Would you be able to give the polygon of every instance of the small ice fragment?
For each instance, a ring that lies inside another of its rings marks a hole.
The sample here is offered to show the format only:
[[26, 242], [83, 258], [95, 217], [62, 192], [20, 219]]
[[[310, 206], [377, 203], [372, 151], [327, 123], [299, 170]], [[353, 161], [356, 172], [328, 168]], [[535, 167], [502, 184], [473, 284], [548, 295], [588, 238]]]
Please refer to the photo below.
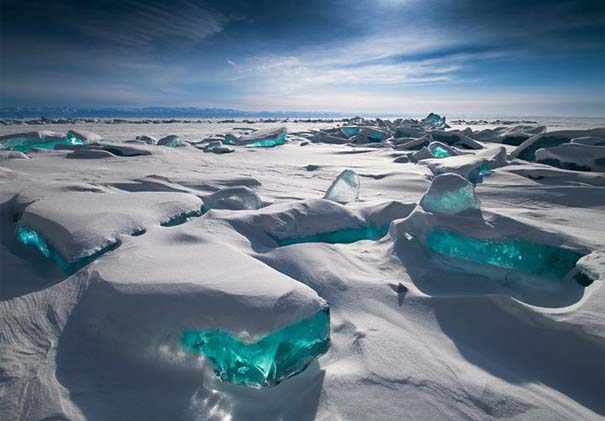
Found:
[[168, 135], [168, 136], [161, 138], [157, 143], [158, 145], [170, 147], [175, 147], [181, 144], [180, 138], [176, 135]]
[[474, 189], [474, 185], [460, 175], [451, 173], [439, 175], [434, 178], [429, 188], [420, 201], [420, 205], [427, 211], [437, 214], [454, 214], [471, 209], [478, 209], [480, 204], [475, 195]]
[[354, 171], [347, 169], [340, 173], [326, 192], [324, 199], [343, 204], [359, 201], [360, 185], [359, 176]]

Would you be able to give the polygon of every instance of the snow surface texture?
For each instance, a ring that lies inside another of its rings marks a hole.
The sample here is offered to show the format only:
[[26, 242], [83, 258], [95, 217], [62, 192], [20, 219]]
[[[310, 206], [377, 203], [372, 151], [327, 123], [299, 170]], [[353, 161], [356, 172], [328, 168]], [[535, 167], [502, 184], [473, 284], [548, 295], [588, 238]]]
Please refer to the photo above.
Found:
[[[179, 420], [304, 420], [501, 419], [596, 420], [605, 417], [605, 288], [605, 230], [600, 222], [605, 208], [605, 176], [599, 166], [580, 172], [541, 162], [543, 150], [580, 166], [603, 137], [603, 129], [553, 133], [540, 126], [446, 130], [444, 117], [432, 115], [420, 120], [351, 119], [338, 126], [323, 124], [253, 125], [215, 124], [201, 134], [191, 126], [92, 125], [73, 128], [84, 144], [59, 144], [52, 148], [0, 151], [0, 419]], [[326, 310], [330, 306], [330, 347], [324, 355], [276, 377], [263, 361], [268, 378], [282, 381], [273, 387], [257, 389], [219, 380], [237, 380], [238, 372], [218, 370], [211, 360], [223, 358], [200, 342], [200, 331], [241, 344], [257, 344]], [[346, 169], [355, 175], [345, 191], [359, 200], [341, 204], [321, 197]], [[36, 134], [27, 139], [64, 141], [69, 126], [49, 126], [57, 135]], [[35, 244], [78, 265], [67, 272]], [[234, 150], [230, 153], [204, 153], [213, 141]], [[413, 162], [411, 156], [424, 148], [430, 155]], [[2, 135], [25, 131], [16, 126], [5, 126]], [[27, 246], [16, 234], [29, 228]], [[183, 342], [194, 331], [193, 351]], [[435, 145], [452, 154], [437, 157]]]

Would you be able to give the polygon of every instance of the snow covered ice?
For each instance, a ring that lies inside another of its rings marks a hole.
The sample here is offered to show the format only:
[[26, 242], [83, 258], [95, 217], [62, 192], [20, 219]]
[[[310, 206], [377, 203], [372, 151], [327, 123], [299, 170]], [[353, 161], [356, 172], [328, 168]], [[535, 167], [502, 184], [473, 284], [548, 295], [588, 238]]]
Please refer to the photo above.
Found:
[[603, 128], [551, 125], [549, 121], [467, 126], [434, 113], [417, 118], [375, 119], [361, 117], [327, 121], [259, 120], [189, 123], [102, 122], [40, 123], [32, 132], [26, 123], [0, 125], [0, 419], [138, 420], [199, 419], [264, 420], [333, 419], [352, 420], [451, 419], [601, 419], [604, 415], [605, 345], [605, 230], [602, 223], [605, 200], [605, 175], [601, 159]]

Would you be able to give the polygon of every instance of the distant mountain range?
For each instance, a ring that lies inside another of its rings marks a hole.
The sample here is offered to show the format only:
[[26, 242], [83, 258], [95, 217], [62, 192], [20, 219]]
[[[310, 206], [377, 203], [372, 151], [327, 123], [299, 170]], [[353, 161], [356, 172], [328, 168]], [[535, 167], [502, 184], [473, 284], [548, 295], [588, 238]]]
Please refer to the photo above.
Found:
[[90, 108], [64, 107], [0, 107], [0, 118], [35, 118], [46, 117], [50, 118], [65, 117], [100, 117], [147, 118], [165, 118], [169, 117], [180, 118], [223, 118], [228, 117], [277, 118], [326, 117], [351, 117], [351, 113], [296, 111], [245, 111], [233, 109], [184, 107], [146, 107], [142, 108], [124, 107]]

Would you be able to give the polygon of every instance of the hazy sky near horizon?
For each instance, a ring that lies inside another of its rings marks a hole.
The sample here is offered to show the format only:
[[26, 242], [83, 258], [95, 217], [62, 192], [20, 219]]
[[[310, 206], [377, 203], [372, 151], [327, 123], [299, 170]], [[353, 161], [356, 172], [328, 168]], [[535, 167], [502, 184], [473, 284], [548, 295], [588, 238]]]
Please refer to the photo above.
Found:
[[4, 106], [185, 106], [235, 108], [245, 110], [290, 110], [394, 113], [437, 112], [524, 115], [605, 115], [605, 1], [442, 0], [298, 1], [189, 0], [65, 1], [0, 0], [0, 104]]

